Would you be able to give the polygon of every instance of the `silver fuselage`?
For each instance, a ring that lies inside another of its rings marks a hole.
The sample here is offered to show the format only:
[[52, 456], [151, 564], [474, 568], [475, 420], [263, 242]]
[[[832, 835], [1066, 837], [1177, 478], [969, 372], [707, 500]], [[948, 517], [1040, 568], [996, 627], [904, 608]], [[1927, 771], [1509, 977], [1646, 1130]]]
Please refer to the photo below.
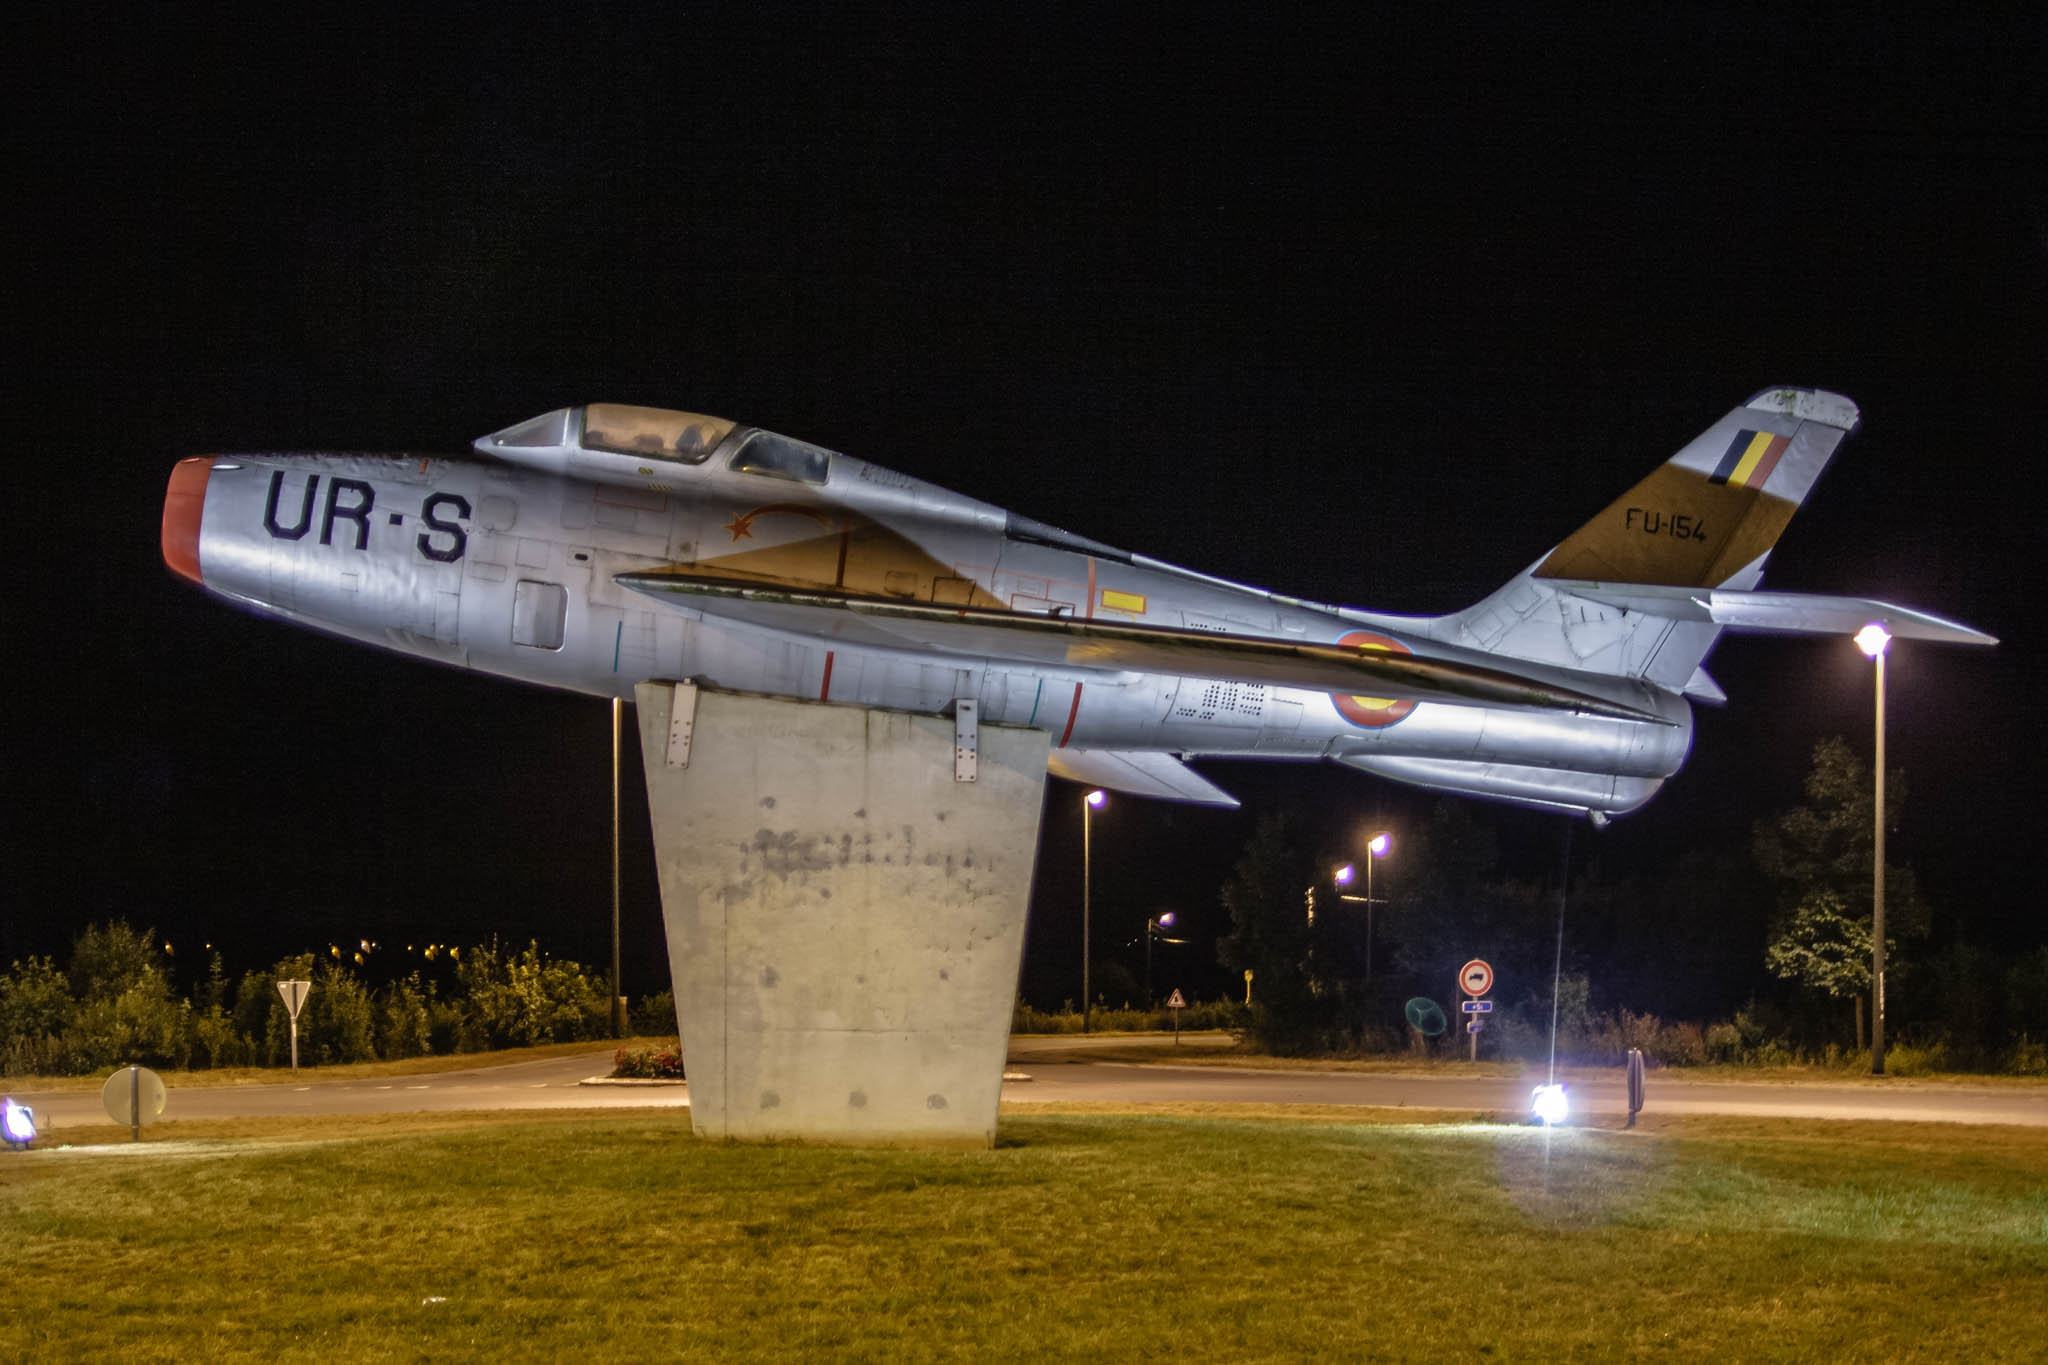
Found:
[[614, 578], [759, 544], [813, 544], [822, 512], [857, 511], [942, 565], [938, 578], [903, 585], [938, 602], [967, 592], [1014, 609], [1324, 644], [1373, 630], [1426, 653], [1438, 650], [1416, 620], [1301, 602], [1145, 559], [1020, 538], [1005, 511], [843, 455], [833, 455], [829, 485], [815, 489], [709, 464], [682, 472], [668, 488], [617, 486], [474, 457], [279, 453], [212, 457], [205, 478], [197, 563], [204, 588], [255, 610], [375, 646], [543, 686], [629, 699], [640, 680], [688, 677], [731, 690], [896, 710], [935, 712], [972, 697], [984, 722], [1044, 728], [1057, 748], [1338, 761], [1428, 783], [1434, 760], [1527, 770], [1515, 798], [1617, 811], [1638, 805], [1684, 762], [1691, 736], [1690, 706], [1670, 690], [1645, 689], [1664, 724], [1547, 711], [1425, 702], [1395, 706], [1315, 691], [1170, 674], [1069, 669], [945, 653], [884, 649], [726, 619], [688, 604], [652, 601]]

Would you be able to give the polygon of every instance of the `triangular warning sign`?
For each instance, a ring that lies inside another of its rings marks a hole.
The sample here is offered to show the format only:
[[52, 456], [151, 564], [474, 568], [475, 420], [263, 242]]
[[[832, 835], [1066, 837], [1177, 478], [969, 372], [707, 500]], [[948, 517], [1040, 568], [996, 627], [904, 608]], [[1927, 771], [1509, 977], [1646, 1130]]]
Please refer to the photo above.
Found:
[[1174, 1009], [1184, 1008], [1186, 1003], [1180, 991], [1176, 988], [1171, 994], [1166, 1007]]

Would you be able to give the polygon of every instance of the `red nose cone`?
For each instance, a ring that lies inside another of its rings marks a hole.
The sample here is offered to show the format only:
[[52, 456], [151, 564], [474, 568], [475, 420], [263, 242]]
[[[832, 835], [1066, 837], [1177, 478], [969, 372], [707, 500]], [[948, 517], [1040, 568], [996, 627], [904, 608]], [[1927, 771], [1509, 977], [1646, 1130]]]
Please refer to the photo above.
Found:
[[184, 459], [175, 466], [169, 481], [164, 506], [161, 535], [162, 553], [167, 566], [182, 577], [196, 584], [203, 584], [199, 554], [200, 533], [206, 487], [212, 463], [211, 456]]

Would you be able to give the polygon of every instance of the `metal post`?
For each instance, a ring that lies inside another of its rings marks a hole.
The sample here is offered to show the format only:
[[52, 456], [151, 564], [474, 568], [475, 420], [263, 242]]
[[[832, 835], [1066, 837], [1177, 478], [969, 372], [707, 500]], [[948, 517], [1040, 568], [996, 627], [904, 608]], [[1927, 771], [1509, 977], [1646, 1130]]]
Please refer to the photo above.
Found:
[[1147, 920], [1145, 942], [1145, 997], [1146, 1007], [1150, 1009], [1153, 999], [1151, 990], [1152, 972], [1152, 946], [1156, 931], [1156, 917]]
[[1368, 927], [1365, 975], [1369, 988], [1373, 975], [1374, 913], [1373, 893], [1374, 865], [1378, 857], [1368, 849], [1367, 860], [1367, 902]]
[[611, 704], [612, 777], [612, 838], [611, 861], [612, 884], [610, 1004], [608, 1009], [614, 1038], [624, 1037], [623, 1011], [619, 1007], [621, 976], [620, 931], [620, 776], [622, 699], [614, 697]]
[[139, 1091], [139, 1080], [140, 1068], [132, 1064], [129, 1068], [131, 1083], [131, 1141], [139, 1141], [140, 1114]]
[[1093, 792], [1083, 800], [1084, 816], [1083, 954], [1083, 1033], [1091, 1030], [1092, 1000], [1090, 965], [1090, 929], [1092, 830]]
[[1873, 980], [1872, 1075], [1885, 1075], [1884, 1017], [1885, 925], [1885, 654], [1881, 651], [1875, 655], [1875, 788], [1873, 898]]

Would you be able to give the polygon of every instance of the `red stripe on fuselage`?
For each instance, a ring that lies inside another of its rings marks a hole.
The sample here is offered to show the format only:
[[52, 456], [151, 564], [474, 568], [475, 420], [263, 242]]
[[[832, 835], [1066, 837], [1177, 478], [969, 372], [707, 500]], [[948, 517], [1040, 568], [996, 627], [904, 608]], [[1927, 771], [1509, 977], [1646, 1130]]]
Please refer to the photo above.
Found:
[[1076, 682], [1069, 716], [1064, 730], [1057, 747], [1066, 747], [1073, 731], [1081, 698], [1083, 685]]

